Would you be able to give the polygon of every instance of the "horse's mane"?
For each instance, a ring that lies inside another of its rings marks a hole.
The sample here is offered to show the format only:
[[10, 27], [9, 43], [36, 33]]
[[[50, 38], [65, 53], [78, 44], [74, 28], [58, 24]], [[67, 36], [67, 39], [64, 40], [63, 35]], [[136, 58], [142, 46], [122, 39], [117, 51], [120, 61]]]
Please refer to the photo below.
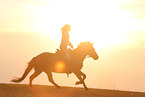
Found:
[[78, 47], [83, 46], [93, 45], [88, 41], [84, 41], [86, 42], [80, 42], [78, 46]]
[[80, 42], [77, 48], [75, 49], [82, 50], [87, 49], [91, 46], [93, 45], [88, 41], [84, 41], [86, 42]]

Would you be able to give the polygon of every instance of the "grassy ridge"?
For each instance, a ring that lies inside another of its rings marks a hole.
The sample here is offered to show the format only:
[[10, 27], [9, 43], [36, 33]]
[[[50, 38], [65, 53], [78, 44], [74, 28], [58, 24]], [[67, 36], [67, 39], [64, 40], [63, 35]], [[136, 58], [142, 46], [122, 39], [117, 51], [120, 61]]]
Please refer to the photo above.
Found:
[[111, 90], [95, 89], [89, 89], [89, 91], [86, 91], [82, 88], [65, 87], [63, 87], [60, 89], [58, 89], [52, 86], [33, 85], [33, 87], [29, 87], [28, 85], [16, 84], [0, 84], [0, 97], [145, 97], [145, 93], [139, 92], [133, 92], [123, 91]]

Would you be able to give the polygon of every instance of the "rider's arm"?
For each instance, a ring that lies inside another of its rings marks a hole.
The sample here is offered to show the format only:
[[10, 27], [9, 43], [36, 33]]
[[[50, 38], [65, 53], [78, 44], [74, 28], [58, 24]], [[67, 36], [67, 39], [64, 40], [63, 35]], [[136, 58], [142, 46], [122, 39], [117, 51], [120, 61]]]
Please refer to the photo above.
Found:
[[72, 49], [73, 47], [73, 46], [71, 42], [69, 42], [68, 44]]

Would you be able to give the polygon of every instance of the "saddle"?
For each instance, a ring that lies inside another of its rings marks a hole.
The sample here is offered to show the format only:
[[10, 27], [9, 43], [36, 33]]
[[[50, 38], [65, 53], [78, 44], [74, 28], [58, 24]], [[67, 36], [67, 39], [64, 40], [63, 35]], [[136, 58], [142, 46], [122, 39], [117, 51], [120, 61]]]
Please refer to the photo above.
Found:
[[[56, 49], [56, 52], [55, 52], [58, 56], [63, 57], [65, 57], [66, 59], [65, 52], [59, 49]], [[68, 49], [69, 54], [73, 51], [70, 49]]]
[[62, 50], [58, 49], [57, 48], [55, 53], [59, 55], [63, 55], [64, 53]]

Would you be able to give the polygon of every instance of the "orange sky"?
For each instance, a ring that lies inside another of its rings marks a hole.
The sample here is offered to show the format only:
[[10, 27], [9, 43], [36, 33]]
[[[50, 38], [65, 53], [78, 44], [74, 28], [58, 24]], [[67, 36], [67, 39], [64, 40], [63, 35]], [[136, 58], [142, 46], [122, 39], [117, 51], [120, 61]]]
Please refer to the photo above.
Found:
[[[114, 89], [114, 87], [123, 90], [145, 91], [145, 73], [144, 69], [145, 65], [144, 57], [145, 53], [145, 37], [144, 39], [145, 33], [145, 19], [144, 15], [145, 5], [145, 0], [103, 0], [99, 1], [87, 0], [86, 1], [82, 0], [79, 1], [73, 0], [74, 1], [64, 0], [59, 1], [55, 0], [28, 0], [24, 1], [12, 0], [14, 1], [1, 0], [0, 3], [0, 44], [0, 75], [1, 77], [0, 82], [5, 83], [9, 82], [11, 78], [17, 76], [21, 76], [31, 58], [41, 53], [46, 51], [55, 52], [55, 49], [59, 47], [60, 42], [61, 38], [61, 27], [67, 23], [71, 25], [72, 29], [70, 32], [70, 41], [74, 44], [75, 48], [79, 42], [88, 40], [94, 42], [94, 46], [100, 58], [97, 62], [92, 59], [86, 59], [84, 62], [84, 68], [81, 70], [87, 75], [86, 84], [91, 88], [105, 88]], [[77, 79], [72, 73], [69, 78], [64, 74], [55, 74], [54, 79], [59, 85], [70, 86], [74, 86], [74, 84]], [[42, 84], [50, 84], [47, 80], [46, 74], [42, 74], [42, 75], [35, 79], [33, 83]], [[22, 83], [28, 84], [28, 79], [29, 75]]]

